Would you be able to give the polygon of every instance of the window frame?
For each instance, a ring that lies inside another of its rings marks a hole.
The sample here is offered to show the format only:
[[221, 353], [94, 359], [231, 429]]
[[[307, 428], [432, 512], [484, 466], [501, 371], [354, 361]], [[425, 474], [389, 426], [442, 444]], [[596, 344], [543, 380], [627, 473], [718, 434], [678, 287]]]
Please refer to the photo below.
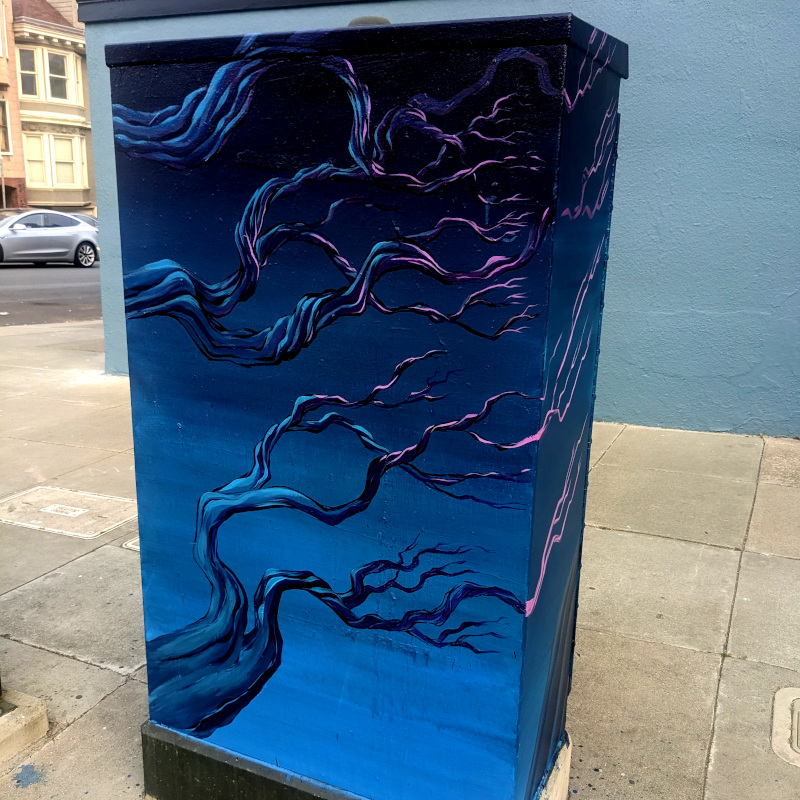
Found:
[[[17, 47], [18, 88], [21, 100], [33, 100], [68, 106], [83, 107], [84, 101], [81, 70], [82, 71], [81, 56], [69, 50], [61, 50], [45, 46], [29, 45], [22, 45]], [[49, 54], [64, 57], [66, 75], [51, 75]], [[37, 95], [23, 93], [22, 84], [22, 74], [34, 74], [36, 78], [36, 85]], [[51, 78], [66, 80], [67, 95], [66, 99], [54, 96], [51, 90]], [[21, 62], [21, 54], [22, 50], [33, 51], [35, 72], [23, 72]]]
[[74, 104], [80, 107], [85, 107], [85, 102], [83, 88], [83, 66], [81, 56], [76, 53], [72, 53], [73, 71], [73, 84], [75, 92], [74, 99]]
[[[51, 177], [49, 173], [48, 154], [46, 139], [47, 134], [23, 131], [23, 148], [26, 179], [26, 183], [32, 188], [53, 188]], [[43, 166], [45, 182], [43, 183], [35, 182], [31, 179], [28, 167], [29, 160], [29, 147], [28, 142], [30, 138], [38, 138], [41, 142], [41, 151], [42, 155], [41, 162]]]
[[[34, 46], [28, 47], [17, 47], [17, 60], [18, 82], [19, 93], [21, 99], [29, 99], [38, 100], [43, 98], [40, 91], [40, 80], [41, 74], [39, 54], [40, 48]], [[29, 75], [33, 74], [36, 82], [36, 94], [27, 94], [23, 91], [22, 78], [23, 74]], [[34, 65], [34, 72], [27, 71], [23, 71], [22, 66], [22, 51], [30, 51], [33, 53]]]
[[[82, 188], [81, 149], [79, 143], [76, 141], [79, 137], [72, 135], [48, 134], [50, 139], [52, 158], [52, 172], [53, 188], [57, 189]], [[59, 162], [56, 157], [56, 150], [55, 143], [56, 139], [68, 141], [70, 145], [71, 149], [72, 158], [70, 162], [72, 166], [73, 181], [70, 183], [60, 183], [58, 180], [58, 163], [68, 163], [63, 161]]]
[[24, 216], [16, 221], [28, 226], [27, 220], [33, 217], [40, 216], [42, 217], [42, 226], [35, 226], [30, 229], [35, 230], [46, 230], [46, 219], [45, 214], [46, 213], [34, 210]]
[[[71, 74], [70, 53], [64, 53], [43, 48], [43, 57], [45, 62], [47, 74], [47, 80], [46, 91], [49, 102], [69, 103], [74, 104], [75, 89], [72, 85]], [[64, 69], [64, 75], [54, 74], [51, 70], [51, 56], [55, 56], [63, 59]], [[58, 97], [54, 95], [52, 85], [53, 78], [64, 82], [66, 97]]]
[[80, 148], [79, 155], [81, 162], [81, 177], [83, 188], [89, 188], [89, 176], [87, 150], [87, 136], [78, 136]]
[[6, 5], [4, 0], [0, 6], [2, 9], [3, 14], [2, 35], [2, 56], [8, 59], [11, 53], [8, 42], [8, 34], [5, 13]]
[[[78, 134], [63, 134], [44, 132], [35, 132], [23, 131], [23, 149], [25, 166], [26, 180], [29, 186], [36, 189], [88, 189], [88, 167], [86, 163], [85, 136]], [[72, 160], [74, 183], [57, 183], [57, 170], [55, 146], [55, 139], [64, 139], [70, 141], [72, 149]], [[28, 166], [29, 160], [29, 138], [38, 138], [41, 142], [45, 179], [44, 183], [35, 182], [31, 180]]]

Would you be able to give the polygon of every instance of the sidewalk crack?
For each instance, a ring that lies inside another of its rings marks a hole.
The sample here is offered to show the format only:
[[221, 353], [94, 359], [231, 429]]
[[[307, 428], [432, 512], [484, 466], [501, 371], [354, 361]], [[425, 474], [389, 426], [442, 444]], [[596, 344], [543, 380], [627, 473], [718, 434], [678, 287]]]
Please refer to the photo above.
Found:
[[729, 650], [734, 611], [737, 598], [744, 553], [745, 553], [754, 511], [758, 486], [764, 461], [765, 443], [762, 437], [756, 485], [746, 527], [744, 539], [740, 550], [726, 633], [725, 641], [719, 667], [710, 734], [706, 751], [705, 767], [703, 776], [702, 797], [705, 800], [707, 793], [708, 770], [710, 766], [714, 741], [716, 733], [717, 715], [722, 675], [726, 658], [730, 657]]

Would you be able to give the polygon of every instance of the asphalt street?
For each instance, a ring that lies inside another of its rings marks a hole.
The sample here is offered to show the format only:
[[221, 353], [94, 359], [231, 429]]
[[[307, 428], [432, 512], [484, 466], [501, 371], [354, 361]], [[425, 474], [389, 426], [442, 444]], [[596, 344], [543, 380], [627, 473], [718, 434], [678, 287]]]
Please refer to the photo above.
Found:
[[57, 322], [94, 320], [101, 318], [100, 292], [100, 270], [98, 265], [92, 268], [77, 268], [70, 265], [58, 265], [40, 266], [0, 264], [0, 326], [24, 325]]

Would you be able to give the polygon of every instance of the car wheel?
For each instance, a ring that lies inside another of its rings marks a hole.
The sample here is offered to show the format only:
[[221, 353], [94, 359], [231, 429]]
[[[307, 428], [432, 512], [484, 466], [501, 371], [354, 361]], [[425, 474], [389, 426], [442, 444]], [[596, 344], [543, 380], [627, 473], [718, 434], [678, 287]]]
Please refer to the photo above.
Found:
[[93, 267], [97, 259], [97, 252], [95, 247], [89, 242], [81, 242], [76, 249], [74, 260], [75, 266], [84, 267]]

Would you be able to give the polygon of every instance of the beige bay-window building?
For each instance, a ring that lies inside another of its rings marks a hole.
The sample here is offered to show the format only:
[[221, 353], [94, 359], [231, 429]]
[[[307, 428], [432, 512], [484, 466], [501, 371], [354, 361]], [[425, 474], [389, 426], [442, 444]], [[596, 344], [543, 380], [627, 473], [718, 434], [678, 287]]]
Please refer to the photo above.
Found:
[[88, 93], [86, 89], [86, 69], [83, 25], [78, 21], [75, 1], [13, 0], [13, 31], [16, 48], [16, 70], [18, 82], [19, 110], [27, 189], [27, 202], [30, 206], [95, 213], [96, 207], [93, 174]]

